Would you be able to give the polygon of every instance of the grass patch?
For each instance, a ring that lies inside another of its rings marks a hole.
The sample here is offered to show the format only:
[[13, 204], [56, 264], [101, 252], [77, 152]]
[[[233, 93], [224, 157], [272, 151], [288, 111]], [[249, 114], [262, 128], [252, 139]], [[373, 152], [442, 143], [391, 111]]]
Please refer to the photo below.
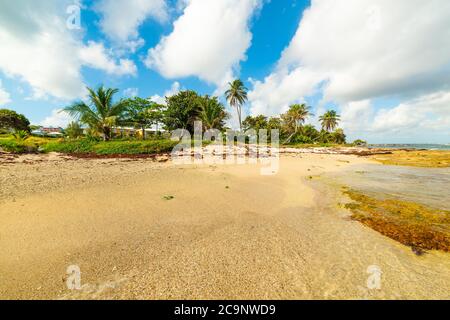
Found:
[[450, 151], [441, 150], [441, 151], [434, 150], [420, 151], [402, 151], [395, 151], [391, 154], [385, 155], [378, 155], [372, 156], [373, 159], [386, 165], [414, 166], [417, 167], [430, 167], [439, 168], [450, 167]]
[[435, 209], [416, 203], [392, 199], [386, 199], [382, 200], [367, 196], [358, 192], [351, 190], [344, 191], [354, 202], [344, 206], [352, 212], [352, 219], [358, 221], [382, 234], [403, 244], [411, 247], [416, 252], [421, 252], [421, 250], [438, 250], [450, 252], [450, 211]]

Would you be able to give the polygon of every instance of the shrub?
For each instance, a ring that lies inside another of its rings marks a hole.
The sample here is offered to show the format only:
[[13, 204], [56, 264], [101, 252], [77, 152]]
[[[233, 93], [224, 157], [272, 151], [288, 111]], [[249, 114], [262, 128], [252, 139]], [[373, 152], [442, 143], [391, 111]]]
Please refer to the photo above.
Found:
[[0, 142], [0, 149], [6, 152], [21, 154], [26, 153], [35, 153], [38, 151], [38, 147], [35, 145], [27, 144], [22, 141], [16, 141], [8, 139], [1, 139]]

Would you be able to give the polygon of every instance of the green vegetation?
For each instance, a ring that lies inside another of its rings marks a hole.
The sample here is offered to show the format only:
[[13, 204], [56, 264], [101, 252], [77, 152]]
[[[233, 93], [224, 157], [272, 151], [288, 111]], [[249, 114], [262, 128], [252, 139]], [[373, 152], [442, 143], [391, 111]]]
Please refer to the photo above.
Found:
[[81, 122], [87, 124], [91, 128], [102, 134], [104, 141], [110, 141], [112, 134], [112, 127], [116, 124], [118, 119], [125, 111], [128, 106], [127, 102], [123, 100], [113, 104], [113, 96], [120, 90], [116, 89], [106, 89], [103, 87], [99, 87], [96, 92], [90, 88], [87, 88], [90, 102], [87, 104], [81, 101], [67, 107], [63, 110]]
[[328, 111], [322, 118], [327, 120], [322, 124], [324, 125], [321, 131], [317, 130], [312, 124], [304, 125], [305, 121], [312, 115], [310, 111], [311, 108], [304, 104], [295, 104], [290, 107], [288, 111], [279, 118], [275, 117], [269, 118], [265, 116], [261, 115], [253, 117], [249, 116], [244, 120], [243, 125], [244, 130], [254, 129], [258, 132], [261, 129], [271, 130], [276, 129], [280, 130], [280, 137], [283, 144], [294, 147], [298, 146], [305, 147], [311, 146], [318, 147], [328, 147], [342, 145], [346, 145], [346, 135], [342, 129], [337, 128], [339, 121], [339, 117], [335, 111]]
[[177, 143], [167, 140], [130, 141], [111, 141], [107, 142], [103, 141], [97, 141], [86, 139], [78, 141], [67, 141], [51, 142], [42, 147], [44, 152], [56, 152], [74, 154], [86, 154], [109, 155], [140, 155], [138, 154], [147, 155], [171, 152]]
[[23, 115], [19, 114], [14, 111], [6, 109], [0, 109], [0, 131], [6, 132], [17, 131], [25, 131], [30, 132], [30, 123], [28, 119]]
[[412, 247], [415, 252], [421, 252], [421, 250], [439, 250], [450, 252], [450, 211], [436, 209], [430, 208], [420, 204], [393, 199], [377, 199], [352, 190], [346, 190], [345, 193], [355, 202], [345, 205], [352, 213], [352, 219], [356, 220], [386, 236], [408, 246]]
[[[90, 153], [102, 155], [115, 154], [149, 154], [169, 151], [176, 143], [169, 140], [168, 135], [163, 133], [183, 128], [193, 136], [195, 121], [202, 121], [203, 131], [217, 129], [223, 133], [227, 130], [226, 123], [230, 116], [218, 97], [204, 96], [190, 90], [185, 90], [167, 98], [164, 106], [143, 98], [137, 97], [115, 101], [114, 96], [118, 93], [117, 89], [100, 87], [96, 90], [88, 88], [88, 102], [79, 101], [62, 109], [75, 119], [64, 129], [64, 139], [50, 138], [39, 140], [29, 136], [30, 129], [29, 122], [25, 117], [9, 110], [0, 110], [0, 129], [14, 134], [0, 140], [0, 146], [4, 151], [17, 153], [42, 151], [47, 152], [53, 151], [67, 153]], [[251, 116], [242, 121], [241, 116], [242, 108], [247, 100], [247, 90], [241, 80], [237, 79], [229, 84], [229, 88], [224, 95], [229, 104], [237, 110], [241, 132], [268, 130], [270, 142], [270, 130], [279, 130], [282, 144], [295, 147], [320, 146], [333, 146], [346, 144], [346, 137], [342, 129], [337, 128], [341, 117], [332, 109], [320, 117], [322, 128], [319, 132], [313, 125], [304, 125], [311, 114], [311, 107], [304, 104], [293, 104], [287, 112], [277, 117], [269, 118], [263, 115]], [[364, 141], [355, 141], [359, 146]], [[156, 126], [156, 130], [146, 130]]]
[[142, 139], [145, 140], [146, 138], [146, 133], [145, 129], [149, 128], [154, 125], [158, 125], [162, 121], [163, 117], [163, 106], [146, 99], [136, 97], [126, 100], [125, 102], [127, 106], [124, 112], [119, 119], [119, 123], [123, 125], [130, 125], [136, 128], [141, 129], [142, 135]]
[[248, 99], [247, 94], [248, 89], [244, 85], [240, 79], [237, 79], [230, 83], [229, 84], [229, 89], [225, 93], [226, 98], [229, 103], [232, 107], [235, 107], [237, 112], [240, 129], [242, 132], [242, 107]]

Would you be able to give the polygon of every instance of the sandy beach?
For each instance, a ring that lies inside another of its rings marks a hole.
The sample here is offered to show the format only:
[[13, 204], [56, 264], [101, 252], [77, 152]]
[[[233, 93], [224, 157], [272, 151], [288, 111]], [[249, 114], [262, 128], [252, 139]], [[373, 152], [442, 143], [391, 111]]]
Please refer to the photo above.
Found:
[[[349, 155], [331, 155], [311, 154], [281, 155], [279, 174], [262, 177], [259, 165], [178, 165], [146, 159], [78, 159], [51, 154], [13, 157], [2, 155], [0, 161], [0, 298], [9, 299], [299, 299], [450, 299], [450, 254], [433, 250], [422, 256], [417, 256], [407, 247], [349, 218], [350, 212], [341, 205], [348, 200], [340, 190], [322, 181], [321, 176], [357, 165], [376, 162], [370, 159]], [[82, 290], [68, 290], [66, 284], [67, 268], [72, 265], [80, 266]], [[373, 290], [367, 287], [370, 266], [378, 266], [381, 272], [381, 288]]]

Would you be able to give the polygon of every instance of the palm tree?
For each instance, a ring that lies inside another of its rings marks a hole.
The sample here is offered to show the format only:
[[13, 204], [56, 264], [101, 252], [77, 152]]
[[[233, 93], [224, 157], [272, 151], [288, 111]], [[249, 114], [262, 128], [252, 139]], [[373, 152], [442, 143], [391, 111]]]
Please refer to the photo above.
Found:
[[118, 119], [125, 111], [128, 105], [126, 101], [122, 100], [116, 103], [113, 103], [113, 97], [119, 90], [110, 88], [106, 89], [102, 86], [95, 91], [91, 88], [87, 88], [90, 102], [89, 105], [81, 101], [74, 104], [63, 109], [63, 112], [67, 112], [71, 116], [78, 119], [79, 121], [88, 125], [92, 129], [102, 134], [105, 141], [111, 140], [112, 128]]
[[216, 129], [220, 130], [224, 128], [225, 122], [229, 117], [228, 113], [225, 110], [224, 106], [218, 101], [217, 97], [210, 98], [209, 96], [201, 97], [201, 103], [200, 112], [199, 116], [202, 121], [205, 130]]
[[320, 120], [322, 125], [322, 129], [327, 130], [325, 131], [330, 132], [332, 131], [337, 127], [340, 120], [340, 116], [333, 110], [329, 110], [331, 111], [328, 111], [322, 116], [318, 119]]
[[290, 131], [294, 130], [285, 142], [289, 142], [295, 134], [296, 135], [299, 131], [299, 130], [308, 117], [312, 115], [310, 111], [311, 108], [305, 104], [295, 104], [290, 106], [289, 110], [282, 116], [283, 120], [288, 128], [290, 128]]
[[242, 106], [247, 100], [247, 93], [248, 89], [244, 85], [242, 81], [237, 79], [230, 83], [229, 84], [229, 89], [225, 93], [226, 98], [229, 103], [232, 107], [235, 107], [237, 111], [240, 129], [242, 132]]

